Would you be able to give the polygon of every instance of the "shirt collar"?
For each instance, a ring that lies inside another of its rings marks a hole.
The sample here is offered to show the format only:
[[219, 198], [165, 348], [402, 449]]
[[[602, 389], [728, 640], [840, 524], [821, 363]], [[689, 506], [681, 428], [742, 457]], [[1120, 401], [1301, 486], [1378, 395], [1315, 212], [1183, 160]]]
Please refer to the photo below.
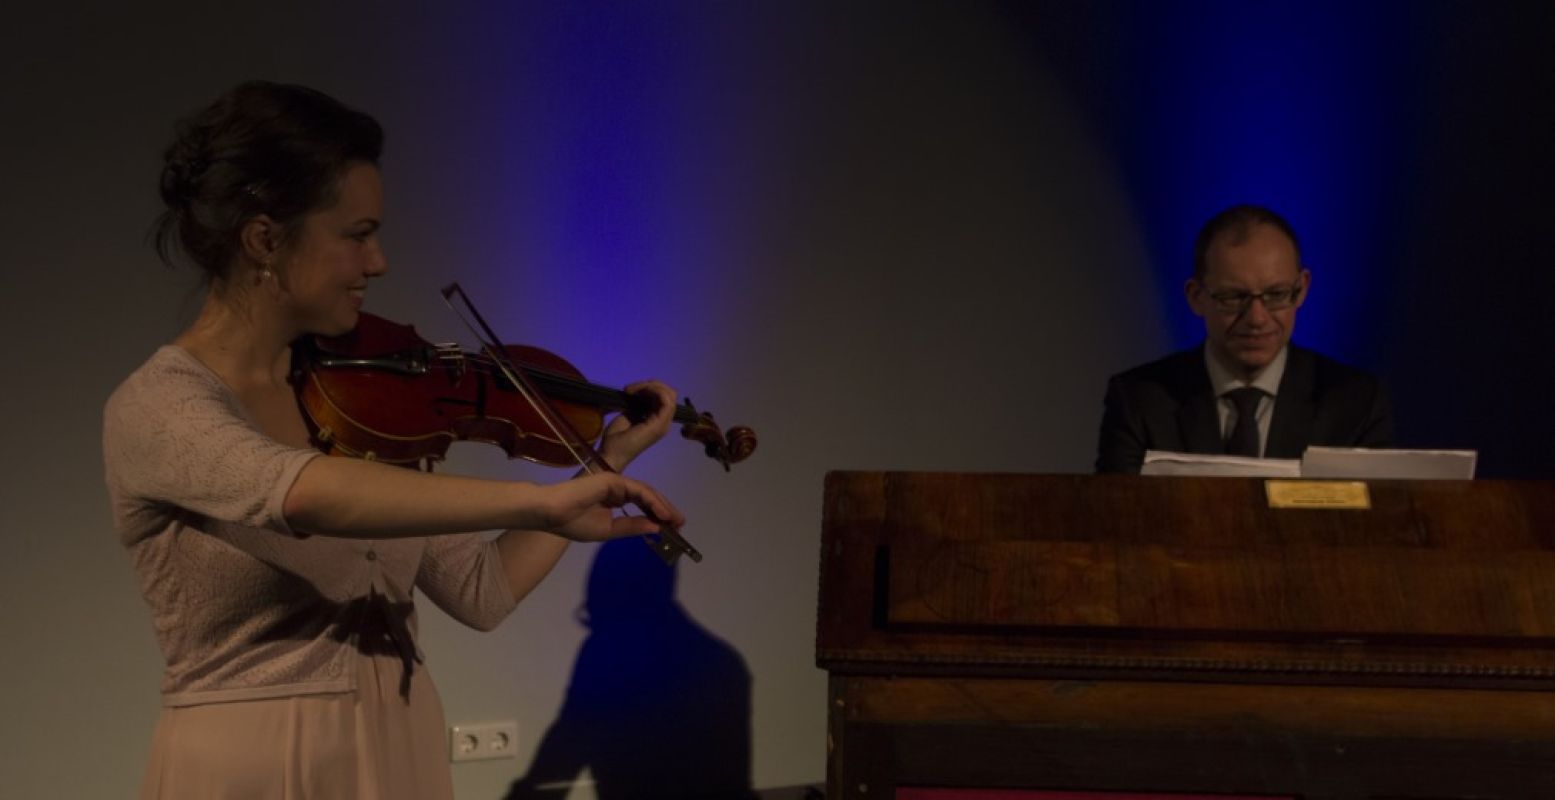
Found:
[[1218, 398], [1235, 389], [1250, 386], [1260, 389], [1272, 397], [1277, 396], [1287, 360], [1289, 345], [1287, 344], [1277, 354], [1265, 368], [1251, 381], [1244, 380], [1225, 367], [1214, 356], [1207, 345], [1203, 349], [1204, 359], [1214, 394]]

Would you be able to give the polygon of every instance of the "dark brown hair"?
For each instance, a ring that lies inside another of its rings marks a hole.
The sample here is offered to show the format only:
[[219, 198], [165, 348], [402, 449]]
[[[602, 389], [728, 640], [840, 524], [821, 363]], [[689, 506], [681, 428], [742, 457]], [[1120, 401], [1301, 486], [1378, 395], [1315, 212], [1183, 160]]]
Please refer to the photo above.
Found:
[[153, 230], [154, 244], [163, 261], [172, 265], [175, 246], [191, 259], [210, 279], [226, 279], [239, 244], [239, 232], [247, 220], [264, 213], [279, 222], [288, 237], [307, 212], [332, 204], [341, 177], [352, 163], [378, 163], [384, 139], [380, 124], [370, 116], [346, 106], [322, 93], [303, 86], [254, 81], [235, 86], [199, 113], [177, 123], [174, 140], [165, 152], [159, 190], [165, 207]]
[[1194, 256], [1194, 279], [1202, 282], [1206, 272], [1207, 252], [1214, 241], [1222, 235], [1230, 235], [1232, 244], [1239, 244], [1246, 240], [1252, 227], [1258, 224], [1271, 225], [1283, 233], [1290, 241], [1300, 262], [1300, 246], [1292, 227], [1282, 216], [1267, 208], [1255, 205], [1239, 204], [1222, 210], [1209, 219], [1201, 229], [1196, 240]]

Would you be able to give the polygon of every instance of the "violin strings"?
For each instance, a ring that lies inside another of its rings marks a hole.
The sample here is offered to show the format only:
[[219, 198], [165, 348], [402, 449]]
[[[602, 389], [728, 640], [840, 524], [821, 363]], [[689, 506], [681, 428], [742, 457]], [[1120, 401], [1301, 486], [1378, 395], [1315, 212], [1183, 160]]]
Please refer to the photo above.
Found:
[[[567, 395], [560, 399], [597, 406], [614, 411], [627, 410], [629, 395], [623, 391], [586, 382], [545, 368], [518, 362], [509, 362], [553, 392]], [[437, 359], [446, 364], [457, 362], [474, 365], [476, 371], [489, 377], [501, 376], [507, 378], [500, 363], [485, 353], [465, 352], [456, 345], [437, 345]], [[675, 408], [675, 420], [683, 424], [699, 422], [701, 416], [688, 405], [678, 404]]]
[[[520, 392], [522, 396], [539, 415], [576, 463], [588, 474], [595, 474], [599, 472], [596, 462], [613, 472], [586, 443], [582, 443], [571, 425], [531, 391], [526, 379], [516, 373], [505, 360], [496, 355], [498, 338], [481, 317], [458, 284], [454, 283], [443, 290], [444, 300], [476, 338], [481, 341], [480, 334], [463, 311], [452, 302], [452, 294], [456, 293], [491, 341], [482, 343], [488, 357], [501, 371], [504, 377]], [[592, 457], [587, 459], [577, 444], [584, 444]]]
[[[627, 405], [625, 392], [584, 382], [546, 369], [515, 363], [515, 367], [523, 369], [526, 375], [554, 391], [569, 394], [565, 399], [597, 405], [613, 410], [623, 409]], [[486, 354], [439, 352], [437, 359], [446, 365], [468, 364], [474, 367], [472, 371], [491, 377], [499, 376], [507, 378], [502, 366]]]

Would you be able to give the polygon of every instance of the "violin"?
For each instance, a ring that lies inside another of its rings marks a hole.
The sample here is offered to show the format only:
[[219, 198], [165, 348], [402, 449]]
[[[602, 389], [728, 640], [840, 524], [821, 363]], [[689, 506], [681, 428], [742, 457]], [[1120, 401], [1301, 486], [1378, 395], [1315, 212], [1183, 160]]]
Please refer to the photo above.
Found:
[[[314, 444], [325, 453], [356, 457], [429, 471], [455, 440], [486, 442], [502, 448], [509, 456], [552, 466], [581, 466], [588, 471], [611, 470], [593, 449], [603, 433], [605, 414], [619, 412], [636, 421], [655, 412], [649, 397], [588, 383], [577, 368], [556, 354], [532, 346], [487, 344], [481, 352], [469, 352], [454, 344], [433, 344], [421, 338], [413, 327], [362, 312], [355, 330], [337, 337], [308, 336], [294, 343], [291, 380]], [[722, 432], [710, 414], [698, 411], [688, 398], [673, 410], [683, 437], [701, 443], [706, 454], [728, 468], [750, 456], [758, 443], [753, 429], [739, 425]], [[661, 541], [649, 542], [668, 562], [682, 551], [699, 561], [701, 556], [673, 531], [664, 531]]]

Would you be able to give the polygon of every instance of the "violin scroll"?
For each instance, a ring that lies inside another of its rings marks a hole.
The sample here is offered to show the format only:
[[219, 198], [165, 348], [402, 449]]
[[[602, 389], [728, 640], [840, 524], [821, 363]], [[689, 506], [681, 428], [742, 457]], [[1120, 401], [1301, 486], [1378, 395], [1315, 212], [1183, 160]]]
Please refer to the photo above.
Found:
[[681, 434], [684, 438], [702, 443], [705, 455], [722, 464], [727, 473], [732, 464], [745, 460], [753, 453], [757, 445], [757, 438], [753, 429], [745, 426], [730, 427], [726, 432], [720, 430], [711, 413], [696, 411], [688, 397], [684, 403], [697, 418], [682, 425]]

